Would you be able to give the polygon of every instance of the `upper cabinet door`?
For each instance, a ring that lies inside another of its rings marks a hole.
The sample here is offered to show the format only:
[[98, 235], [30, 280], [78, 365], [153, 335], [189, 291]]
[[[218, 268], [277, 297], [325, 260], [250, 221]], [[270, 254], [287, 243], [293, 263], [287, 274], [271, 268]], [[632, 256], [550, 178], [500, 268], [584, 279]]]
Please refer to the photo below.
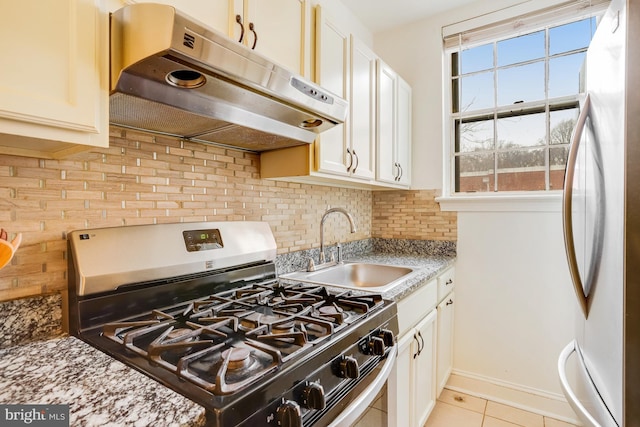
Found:
[[373, 179], [375, 175], [376, 130], [375, 126], [376, 118], [376, 61], [377, 57], [373, 51], [357, 38], [351, 35], [351, 91], [350, 104], [351, 126], [351, 155], [352, 159], [351, 170], [352, 176], [369, 179]]
[[[349, 53], [350, 38], [348, 32], [344, 31], [329, 18], [319, 5], [316, 12], [316, 81], [324, 88], [349, 101], [350, 97], [350, 79], [349, 72], [350, 68]], [[349, 175], [347, 167], [351, 160], [347, 163], [348, 131], [351, 119], [348, 114], [346, 122], [324, 132], [316, 140], [318, 162], [317, 171], [343, 175]]]
[[230, 35], [233, 30], [231, 27], [231, 21], [230, 17], [233, 12], [233, 0], [136, 0], [136, 2], [150, 2], [170, 5], [182, 12], [199, 21], [207, 26], [219, 31], [226, 35]]
[[408, 186], [411, 182], [411, 147], [412, 139], [411, 135], [412, 123], [412, 90], [408, 83], [398, 76], [397, 79], [397, 105], [396, 128], [397, 135], [396, 138], [396, 160], [400, 169], [400, 174], [397, 181], [400, 185]]
[[378, 60], [377, 79], [378, 88], [377, 113], [377, 152], [378, 156], [377, 169], [377, 180], [392, 183], [397, 183], [397, 178], [400, 174], [400, 169], [397, 162], [395, 150], [396, 144], [396, 129], [397, 87], [396, 83], [397, 79], [396, 73], [382, 61]]
[[411, 180], [411, 116], [412, 112], [411, 87], [402, 79], [387, 65], [383, 61], [377, 60], [377, 79], [378, 89], [377, 112], [378, 129], [377, 136], [377, 180], [397, 185], [399, 187], [409, 187]]
[[305, 0], [245, 0], [245, 4], [243, 20], [245, 34], [243, 42], [252, 49], [255, 45], [255, 50], [288, 69], [302, 75], [305, 75], [305, 68], [306, 24], [307, 8]]
[[0, 133], [25, 137], [15, 150], [4, 149], [12, 143], [1, 142], [3, 152], [30, 155], [25, 150], [65, 151], [59, 142], [100, 146], [108, 146], [107, 68], [108, 48], [107, 29], [108, 15], [92, 0], [69, 0], [62, 2], [43, 2], [39, 0], [26, 0], [17, 2], [3, 2], [0, 18], [0, 49], [5, 60], [0, 72]]
[[144, 0], [119, 0], [123, 2], [150, 2], [168, 4], [208, 26], [223, 33], [232, 39], [254, 49], [273, 61], [298, 74], [307, 75], [305, 59], [306, 51], [309, 41], [307, 33], [307, 17], [309, 13], [306, 0]]

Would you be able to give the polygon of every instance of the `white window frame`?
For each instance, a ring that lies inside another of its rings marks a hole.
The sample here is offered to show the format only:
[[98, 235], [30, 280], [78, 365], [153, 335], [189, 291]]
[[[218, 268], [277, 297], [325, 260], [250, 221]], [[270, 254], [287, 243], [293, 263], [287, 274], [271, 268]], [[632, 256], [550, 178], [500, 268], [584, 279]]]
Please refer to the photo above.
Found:
[[561, 212], [562, 190], [519, 191], [476, 193], [453, 193], [453, 187], [455, 180], [454, 155], [455, 122], [452, 116], [451, 52], [454, 48], [453, 39], [462, 37], [466, 45], [478, 45], [505, 38], [515, 37], [542, 29], [550, 25], [554, 26], [602, 14], [608, 5], [610, 0], [577, 0], [561, 3], [549, 1], [526, 2], [475, 18], [446, 26], [442, 28], [443, 44], [443, 124], [443, 179], [442, 196], [436, 199], [443, 211], [518, 211], [541, 212]]

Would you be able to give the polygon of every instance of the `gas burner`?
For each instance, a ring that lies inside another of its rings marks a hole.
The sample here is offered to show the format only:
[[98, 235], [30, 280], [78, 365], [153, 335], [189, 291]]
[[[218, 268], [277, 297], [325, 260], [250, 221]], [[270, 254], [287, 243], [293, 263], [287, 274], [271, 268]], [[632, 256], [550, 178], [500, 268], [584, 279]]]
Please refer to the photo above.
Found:
[[319, 313], [323, 315], [333, 315], [341, 313], [345, 311], [340, 308], [333, 305], [329, 305], [331, 306], [323, 306], [318, 309]]
[[277, 334], [279, 334], [293, 332], [295, 327], [295, 322], [293, 321], [286, 321], [284, 322], [272, 323], [271, 328], [272, 333]]
[[189, 329], [185, 328], [178, 328], [170, 331], [165, 337], [169, 340], [179, 340], [183, 339], [183, 341], [193, 341], [194, 337], [192, 333], [193, 331]]
[[251, 356], [251, 350], [244, 348], [229, 348], [221, 353], [222, 360], [227, 361], [227, 366], [228, 370], [236, 370], [246, 368], [250, 365], [251, 361], [250, 354]]
[[318, 317], [324, 318], [328, 318], [332, 319], [335, 323], [339, 324], [343, 324], [345, 321], [347, 316], [345, 315], [344, 310], [335, 304], [327, 305], [321, 306], [317, 309], [317, 313]]

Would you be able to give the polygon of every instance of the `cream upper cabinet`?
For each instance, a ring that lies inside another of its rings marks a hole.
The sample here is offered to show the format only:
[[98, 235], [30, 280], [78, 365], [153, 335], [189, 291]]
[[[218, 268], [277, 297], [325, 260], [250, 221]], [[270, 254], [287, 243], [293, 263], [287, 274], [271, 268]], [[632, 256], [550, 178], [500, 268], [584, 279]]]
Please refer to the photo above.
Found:
[[234, 13], [234, 7], [233, 0], [136, 0], [137, 4], [143, 2], [165, 4], [173, 6], [178, 10], [208, 26], [225, 34], [229, 35], [232, 30], [231, 22], [231, 18]]
[[288, 148], [261, 153], [261, 177], [290, 181], [325, 184], [359, 188], [407, 188], [410, 184], [411, 142], [411, 88], [390, 68], [384, 64], [370, 48], [334, 19], [320, 6], [315, 7], [315, 81], [326, 89], [347, 100], [351, 106], [345, 122], [320, 134], [313, 145]]
[[[288, 69], [302, 75], [306, 75], [305, 68], [305, 57], [308, 38], [307, 31], [307, 6], [305, 0], [247, 0], [243, 2], [236, 0], [236, 3], [243, 3], [241, 20], [244, 28], [243, 44], [257, 51]], [[240, 16], [241, 10], [237, 5], [235, 12], [234, 21]], [[236, 22], [234, 26], [235, 33], [237, 37], [240, 25]]]
[[[321, 86], [348, 101], [350, 100], [350, 36], [349, 32], [340, 28], [319, 5], [316, 9], [316, 80]], [[316, 139], [317, 171], [341, 175], [350, 175], [347, 167], [350, 162], [347, 158], [351, 156], [347, 152], [351, 118], [349, 113], [344, 123], [324, 132]]]
[[370, 181], [375, 178], [375, 111], [376, 71], [375, 67], [377, 56], [368, 46], [348, 32], [343, 30], [317, 6], [316, 17], [316, 64], [317, 68], [316, 79], [321, 86], [349, 101], [350, 105], [348, 117], [345, 123], [325, 132], [318, 137], [316, 144], [318, 159], [318, 171], [347, 176]]
[[397, 135], [396, 142], [396, 160], [400, 169], [400, 175], [397, 180], [398, 184], [408, 187], [411, 183], [411, 149], [412, 139], [411, 135], [412, 119], [412, 90], [408, 83], [398, 76], [397, 85], [397, 105], [396, 128]]
[[410, 168], [411, 158], [411, 88], [395, 71], [382, 61], [378, 59], [377, 66], [378, 99], [377, 104], [377, 149], [378, 155], [376, 180], [396, 184], [400, 187], [409, 187], [411, 180], [411, 172]]
[[351, 124], [350, 133], [350, 148], [346, 148], [350, 161], [347, 169], [351, 172], [351, 176], [367, 179], [375, 179], [376, 127], [376, 61], [377, 57], [374, 52], [362, 42], [351, 35], [351, 86], [350, 109]]
[[4, 153], [48, 158], [59, 157], [87, 146], [108, 147], [108, 14], [101, 0], [68, 0], [64, 2], [43, 2], [39, 0], [18, 1], [3, 1], [0, 17], [0, 52], [5, 60], [0, 71], [0, 152]]
[[150, 2], [168, 4], [208, 26], [221, 32], [250, 48], [254, 49], [273, 61], [298, 74], [307, 75], [305, 57], [309, 39], [307, 24], [308, 10], [306, 0], [119, 0], [130, 2]]

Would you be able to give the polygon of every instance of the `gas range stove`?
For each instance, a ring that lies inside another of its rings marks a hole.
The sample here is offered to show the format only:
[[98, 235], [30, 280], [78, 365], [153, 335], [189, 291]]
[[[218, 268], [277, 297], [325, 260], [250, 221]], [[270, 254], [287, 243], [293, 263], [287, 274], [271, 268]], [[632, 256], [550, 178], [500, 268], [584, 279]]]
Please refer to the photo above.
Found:
[[206, 409], [208, 424], [214, 426], [303, 426], [347, 425], [355, 420], [372, 393], [380, 389], [395, 359], [397, 324], [395, 304], [376, 294], [330, 289], [308, 284], [279, 282], [275, 269], [275, 242], [267, 224], [258, 222], [226, 222], [218, 223], [166, 224], [76, 231], [69, 234], [70, 332], [101, 350], [200, 404]]

